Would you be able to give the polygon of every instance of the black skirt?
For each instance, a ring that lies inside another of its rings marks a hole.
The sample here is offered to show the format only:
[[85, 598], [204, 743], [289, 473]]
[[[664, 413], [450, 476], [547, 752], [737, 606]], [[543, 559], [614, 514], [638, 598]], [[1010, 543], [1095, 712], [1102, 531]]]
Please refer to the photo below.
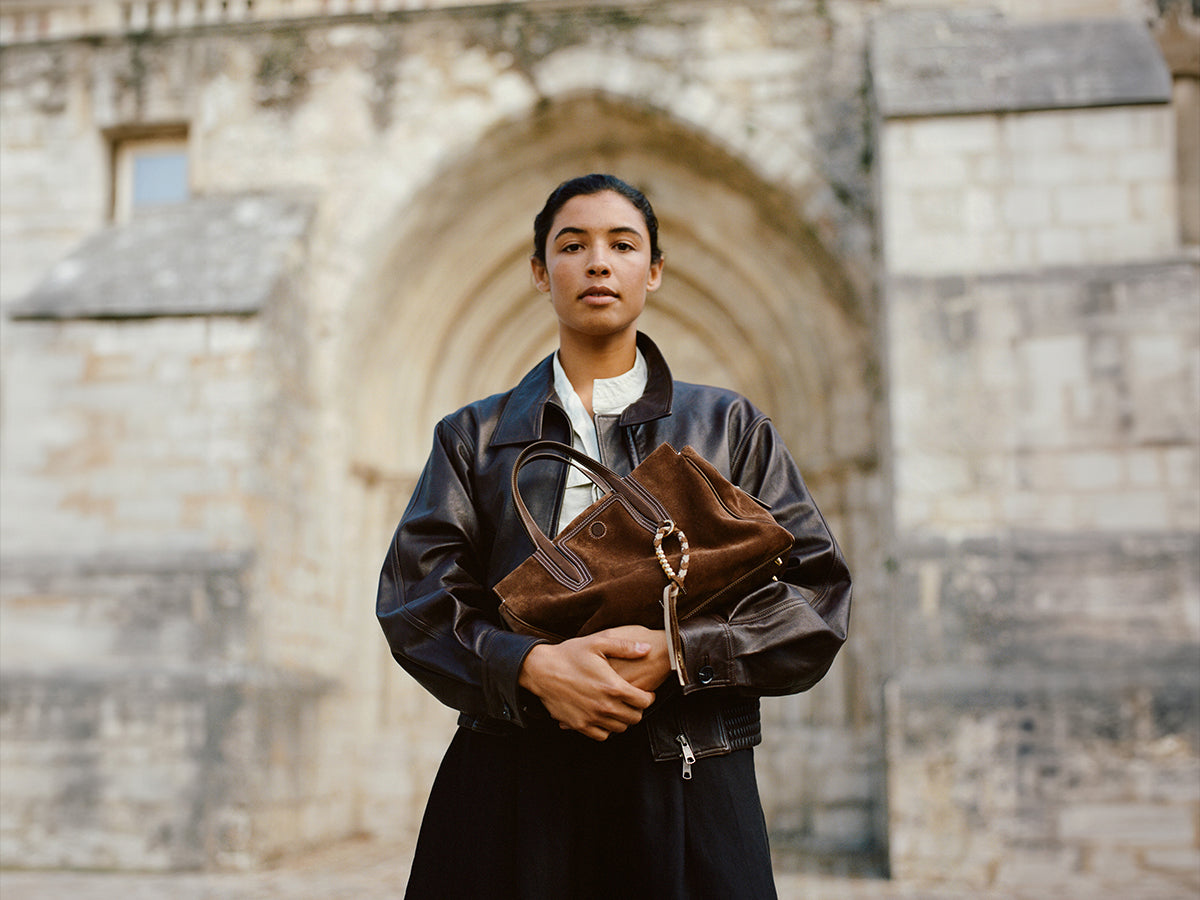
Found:
[[681, 761], [653, 762], [643, 727], [597, 742], [573, 732], [537, 727], [512, 735], [490, 735], [459, 728], [447, 752], [432, 789], [421, 828], [406, 895], [409, 900], [501, 900], [568, 900], [572, 898], [654, 898], [658, 900], [769, 900], [776, 897], [765, 824], [755, 778], [752, 749], [696, 761], [689, 781], [681, 777]]

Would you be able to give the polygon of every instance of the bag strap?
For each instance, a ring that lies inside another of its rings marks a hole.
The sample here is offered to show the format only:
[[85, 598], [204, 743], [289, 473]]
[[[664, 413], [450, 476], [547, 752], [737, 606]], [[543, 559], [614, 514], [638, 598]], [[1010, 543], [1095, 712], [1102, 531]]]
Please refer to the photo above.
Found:
[[[643, 517], [654, 530], [652, 545], [658, 561], [668, 581], [661, 596], [670, 665], [682, 685], [686, 685], [682, 643], [677, 607], [677, 599], [688, 571], [690, 552], [686, 534], [677, 527], [659, 501], [635, 480], [623, 478], [606, 466], [569, 445], [542, 439], [523, 448], [514, 464], [511, 477], [511, 492], [525, 530], [541, 554], [580, 585], [591, 575], [560, 550], [556, 544], [544, 535], [526, 506], [518, 487], [518, 474], [525, 464], [536, 459], [553, 459], [563, 461], [580, 469], [597, 484], [618, 496], [631, 510]], [[678, 571], [672, 568], [662, 547], [663, 539], [673, 534], [678, 536], [681, 556]]]
[[518, 474], [527, 463], [537, 459], [555, 459], [575, 466], [601, 487], [616, 495], [633, 511], [645, 519], [652, 530], [672, 524], [670, 517], [657, 499], [635, 481], [625, 479], [606, 466], [570, 445], [550, 440], [541, 440], [530, 444], [522, 450], [514, 464], [511, 477], [511, 491], [519, 515], [526, 532], [538, 550], [570, 577], [580, 583], [585, 581], [590, 575], [560, 550], [540, 529], [523, 500], [518, 485]]

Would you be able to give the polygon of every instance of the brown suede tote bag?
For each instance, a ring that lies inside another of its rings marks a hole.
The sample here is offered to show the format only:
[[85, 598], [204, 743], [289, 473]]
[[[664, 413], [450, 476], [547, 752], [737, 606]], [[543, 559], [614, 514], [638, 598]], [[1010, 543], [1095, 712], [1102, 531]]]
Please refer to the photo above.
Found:
[[[727, 480], [689, 445], [679, 452], [664, 442], [625, 478], [567, 444], [540, 440], [523, 449], [512, 471], [512, 494], [518, 513], [535, 549], [533, 554], [494, 587], [501, 599], [500, 614], [513, 631], [556, 642], [629, 623], [667, 630], [672, 667], [685, 684], [679, 622], [702, 612], [714, 612], [778, 575], [795, 540], [763, 504]], [[516, 477], [526, 462], [549, 458], [575, 465], [608, 492], [581, 513], [552, 541], [541, 532], [520, 495]]]

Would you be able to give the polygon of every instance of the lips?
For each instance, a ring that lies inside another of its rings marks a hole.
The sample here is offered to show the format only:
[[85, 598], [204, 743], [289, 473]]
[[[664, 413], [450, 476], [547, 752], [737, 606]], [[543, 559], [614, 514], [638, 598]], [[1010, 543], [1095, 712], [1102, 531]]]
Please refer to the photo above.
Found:
[[617, 292], [610, 288], [602, 286], [595, 286], [589, 288], [580, 294], [580, 299], [607, 299], [619, 297]]

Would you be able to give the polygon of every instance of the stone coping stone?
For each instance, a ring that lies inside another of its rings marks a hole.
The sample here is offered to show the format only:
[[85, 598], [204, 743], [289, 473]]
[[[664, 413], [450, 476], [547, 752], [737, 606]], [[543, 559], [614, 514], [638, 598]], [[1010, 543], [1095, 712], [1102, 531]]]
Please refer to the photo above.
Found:
[[965, 663], [936, 665], [920, 662], [902, 667], [888, 679], [888, 685], [910, 699], [941, 697], [947, 704], [955, 697], [965, 706], [1010, 706], [1014, 698], [1037, 696], [1113, 696], [1132, 689], [1181, 695], [1191, 710], [1192, 722], [1200, 722], [1200, 670], [1196, 665], [1200, 648], [1197, 644], [1184, 642], [1150, 648], [1127, 648], [1113, 641], [1107, 645], [1108, 657], [1083, 663], [1065, 658], [1036, 665], [996, 665]]
[[[122, 666], [84, 665], [35, 668], [4, 666], [0, 694], [10, 712], [28, 700], [46, 709], [57, 701], [77, 716], [86, 716], [90, 711], [77, 701], [81, 698], [109, 698], [140, 697], [149, 708], [154, 700], [203, 699], [220, 690], [235, 690], [255, 693], [263, 697], [321, 698], [339, 688], [338, 679], [312, 671], [257, 662], [181, 660], [172, 666]], [[57, 722], [34, 723], [53, 730]]]
[[123, 549], [99, 553], [23, 554], [4, 554], [0, 566], [0, 582], [10, 579], [39, 578], [69, 578], [96, 575], [128, 575], [194, 573], [239, 573], [249, 568], [255, 560], [251, 550], [139, 550]]
[[883, 118], [916, 117], [1170, 103], [1173, 81], [1161, 52], [1149, 30], [1134, 18], [1095, 19], [1029, 23], [1008, 21], [999, 12], [920, 9], [885, 14], [874, 22], [871, 44], [871, 69], [877, 105]]
[[295, 248], [306, 233], [315, 207], [307, 198], [264, 194], [203, 197], [138, 213], [129, 223], [111, 226], [94, 235], [52, 268], [49, 274], [30, 294], [13, 304], [9, 314], [14, 319], [150, 318], [171, 316], [254, 315], [262, 309], [284, 274], [299, 261]]

